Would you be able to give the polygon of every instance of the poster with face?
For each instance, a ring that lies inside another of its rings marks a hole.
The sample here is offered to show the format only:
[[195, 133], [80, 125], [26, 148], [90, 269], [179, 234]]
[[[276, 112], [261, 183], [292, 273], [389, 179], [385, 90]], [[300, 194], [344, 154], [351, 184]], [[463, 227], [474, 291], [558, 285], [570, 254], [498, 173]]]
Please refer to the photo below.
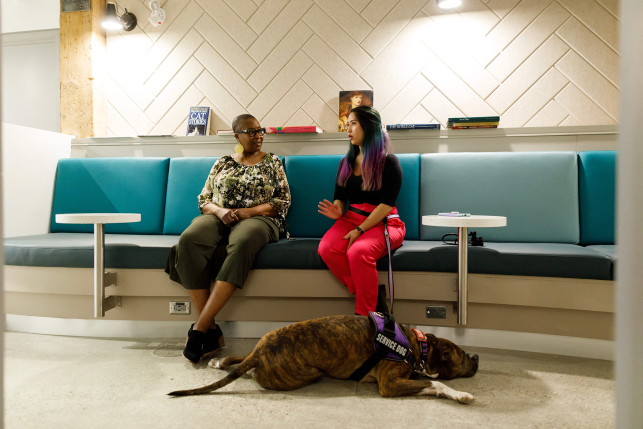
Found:
[[347, 132], [347, 127], [348, 117], [353, 108], [363, 105], [373, 107], [373, 90], [355, 90], [353, 91], [340, 91], [339, 96], [339, 121], [338, 128], [339, 132]]

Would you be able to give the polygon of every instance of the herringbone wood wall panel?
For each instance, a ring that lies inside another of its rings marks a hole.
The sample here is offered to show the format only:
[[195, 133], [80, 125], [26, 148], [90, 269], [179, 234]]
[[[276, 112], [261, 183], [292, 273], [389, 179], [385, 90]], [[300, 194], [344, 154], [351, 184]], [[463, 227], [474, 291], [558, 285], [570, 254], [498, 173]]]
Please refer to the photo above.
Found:
[[128, 136], [140, 134], [185, 134], [190, 106], [210, 106], [213, 111], [212, 130], [230, 129], [233, 117], [246, 111], [256, 116], [264, 126], [305, 125], [317, 124], [326, 131], [336, 132], [339, 90], [374, 89], [375, 106], [388, 124], [440, 122], [444, 126], [449, 116], [501, 115], [502, 127], [615, 124], [618, 119], [618, 0], [465, 0], [457, 11], [440, 11], [433, 0], [170, 0], [161, 3], [168, 14], [165, 24], [154, 28], [148, 21], [149, 10], [142, 0], [118, 0], [138, 17], [139, 26], [133, 32], [108, 32], [107, 124], [109, 136]]

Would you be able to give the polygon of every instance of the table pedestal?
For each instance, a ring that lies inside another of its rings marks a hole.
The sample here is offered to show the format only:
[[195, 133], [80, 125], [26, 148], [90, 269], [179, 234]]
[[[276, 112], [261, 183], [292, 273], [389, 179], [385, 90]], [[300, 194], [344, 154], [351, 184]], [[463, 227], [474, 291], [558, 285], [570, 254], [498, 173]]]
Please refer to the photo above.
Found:
[[468, 227], [459, 227], [458, 230], [458, 309], [457, 307], [458, 315], [457, 317], [459, 325], [467, 325], [468, 289]]
[[94, 318], [101, 318], [105, 316], [105, 312], [116, 307], [120, 307], [120, 297], [112, 296], [105, 298], [105, 287], [116, 284], [116, 273], [112, 272], [106, 273], [104, 267], [105, 267], [104, 252], [105, 239], [104, 224], [97, 222], [94, 226]]

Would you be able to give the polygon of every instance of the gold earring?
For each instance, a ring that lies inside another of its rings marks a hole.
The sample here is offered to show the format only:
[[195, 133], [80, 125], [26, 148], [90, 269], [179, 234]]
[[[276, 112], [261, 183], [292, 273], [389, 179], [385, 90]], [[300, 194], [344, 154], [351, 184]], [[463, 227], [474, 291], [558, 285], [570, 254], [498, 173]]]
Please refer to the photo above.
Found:
[[242, 145], [239, 143], [234, 147], [234, 151], [238, 154], [239, 154], [243, 153], [244, 149]]

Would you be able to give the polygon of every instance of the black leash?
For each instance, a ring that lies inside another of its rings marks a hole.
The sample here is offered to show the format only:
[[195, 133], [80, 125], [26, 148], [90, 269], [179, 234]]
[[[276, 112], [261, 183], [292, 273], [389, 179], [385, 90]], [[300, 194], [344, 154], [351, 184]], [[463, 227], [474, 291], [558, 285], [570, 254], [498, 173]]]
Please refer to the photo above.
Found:
[[[391, 245], [387, 222], [389, 218], [390, 219], [399, 218], [399, 214], [395, 214], [391, 215], [387, 215], [382, 221], [384, 225], [384, 233], [388, 256], [388, 278], [390, 301], [390, 313], [393, 313], [394, 293], [394, 285], [392, 265], [391, 249]], [[368, 217], [371, 213], [349, 206], [348, 210], [356, 213], [363, 216]]]

